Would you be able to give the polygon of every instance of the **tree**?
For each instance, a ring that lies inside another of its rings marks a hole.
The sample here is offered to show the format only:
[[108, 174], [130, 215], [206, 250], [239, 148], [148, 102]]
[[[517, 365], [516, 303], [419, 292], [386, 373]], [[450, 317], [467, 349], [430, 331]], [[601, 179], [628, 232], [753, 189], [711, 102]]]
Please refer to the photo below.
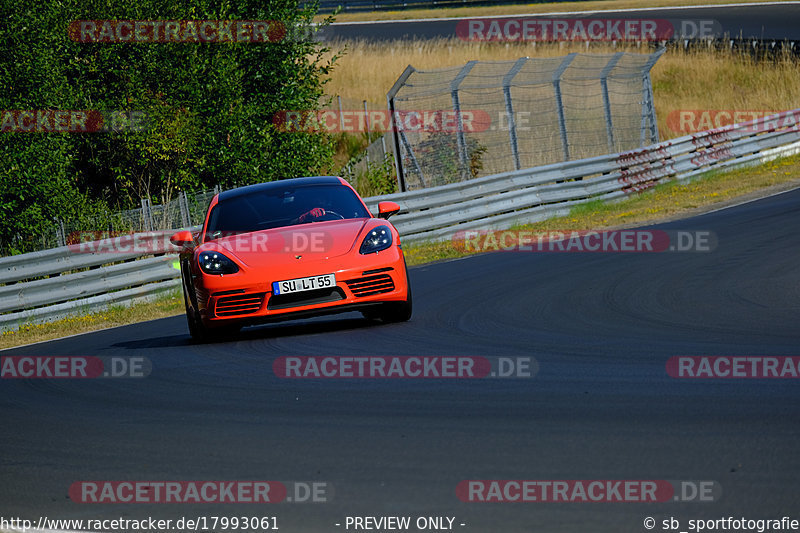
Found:
[[[0, 222], [2, 247], [22, 233], [29, 236], [57, 217], [75, 219], [106, 206], [115, 209], [137, 207], [142, 197], [164, 202], [180, 190], [191, 191], [219, 186], [228, 187], [330, 171], [334, 149], [332, 140], [325, 134], [278, 131], [271, 118], [282, 110], [317, 110], [331, 62], [322, 59], [328, 50], [313, 39], [312, 23], [316, 5], [299, 9], [295, 1], [240, 0], [236, 2], [203, 0], [65, 0], [36, 6], [19, 0], [4, 0], [0, 8], [0, 110], [91, 110], [104, 112], [106, 130], [96, 133], [35, 133], [7, 132], [0, 135], [0, 214], [8, 215]], [[144, 21], [272, 21], [268, 42], [117, 42], [102, 33], [105, 21]], [[96, 32], [81, 34], [78, 21], [95, 21]]]

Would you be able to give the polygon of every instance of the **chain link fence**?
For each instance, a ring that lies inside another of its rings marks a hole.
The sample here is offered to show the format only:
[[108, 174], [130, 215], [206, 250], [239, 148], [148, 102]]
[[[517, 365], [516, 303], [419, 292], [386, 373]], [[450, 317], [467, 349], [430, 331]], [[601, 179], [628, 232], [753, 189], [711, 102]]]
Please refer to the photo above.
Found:
[[338, 95], [334, 97], [326, 97], [320, 101], [320, 109], [317, 115], [320, 130], [327, 131], [335, 136], [340, 144], [337, 150], [341, 156], [346, 158], [340, 166], [337, 174], [347, 180], [364, 196], [368, 196], [396, 192], [397, 179], [394, 170], [393, 160], [394, 156], [389, 114], [384, 103], [379, 103], [363, 100], [358, 100]]
[[400, 188], [405, 191], [446, 184], [509, 171], [635, 149], [659, 141], [649, 72], [663, 52], [663, 48], [651, 54], [621, 52], [613, 54], [573, 54], [554, 58], [521, 58], [515, 61], [469, 62], [463, 66], [421, 72], [409, 65], [386, 96], [389, 110], [395, 120], [393, 139]]
[[341, 170], [340, 175], [351, 183], [356, 183], [359, 176], [367, 172], [371, 164], [382, 164], [385, 160], [387, 156], [391, 156], [392, 152], [392, 138], [390, 134], [386, 133], [375, 140], [371, 142], [361, 154], [351, 159]]
[[219, 192], [219, 188], [215, 189], [191, 194], [180, 192], [176, 198], [164, 204], [153, 205], [149, 199], [142, 199], [140, 208], [104, 214], [75, 221], [57, 220], [37, 237], [32, 239], [19, 235], [10, 243], [2, 243], [2, 256], [9, 255], [9, 248], [29, 252], [40, 251], [115, 235], [180, 228], [198, 225], [203, 221], [208, 207], [214, 195]]

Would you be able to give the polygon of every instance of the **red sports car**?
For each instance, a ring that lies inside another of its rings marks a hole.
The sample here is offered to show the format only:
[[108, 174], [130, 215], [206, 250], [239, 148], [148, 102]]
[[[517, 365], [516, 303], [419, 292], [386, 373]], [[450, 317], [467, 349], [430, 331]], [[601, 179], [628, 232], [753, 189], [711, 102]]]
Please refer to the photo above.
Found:
[[406, 265], [397, 230], [386, 220], [401, 209], [395, 202], [379, 202], [377, 218], [373, 216], [355, 190], [340, 177], [306, 177], [252, 185], [222, 192], [213, 198], [201, 230], [196, 233], [181, 231], [171, 237], [171, 242], [181, 248], [180, 261], [184, 299], [189, 330], [194, 339], [203, 341], [222, 334], [231, 335], [247, 324], [357, 310], [368, 318], [392, 322], [409, 320], [412, 313], [412, 297]]

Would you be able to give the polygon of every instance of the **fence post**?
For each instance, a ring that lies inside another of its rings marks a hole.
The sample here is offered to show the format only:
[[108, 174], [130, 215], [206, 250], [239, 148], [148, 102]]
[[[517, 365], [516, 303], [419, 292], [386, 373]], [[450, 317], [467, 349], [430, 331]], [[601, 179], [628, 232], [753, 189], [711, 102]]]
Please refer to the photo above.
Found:
[[562, 75], [572, 61], [573, 61], [577, 53], [571, 53], [565, 57], [560, 65], [553, 74], [552, 80], [556, 102], [561, 140], [564, 159], [566, 161], [570, 159], [569, 148], [563, 104], [560, 84]]
[[398, 181], [398, 185], [399, 191], [406, 192], [406, 186], [402, 163], [401, 141], [399, 132], [400, 126], [395, 114], [395, 97], [402, 88], [407, 80], [416, 70], [413, 66], [408, 65], [387, 94], [387, 107], [390, 117], [390, 121], [393, 137], [393, 149], [395, 157], [395, 164]]
[[145, 231], [152, 231], [153, 226], [152, 215], [150, 208], [150, 202], [149, 198], [141, 198], [141, 207], [143, 223]]
[[178, 198], [178, 202], [180, 210], [181, 218], [181, 222], [183, 227], [187, 227], [191, 225], [190, 222], [189, 212], [188, 201], [185, 191], [180, 191]]
[[[662, 48], [650, 55], [643, 69], [642, 90], [642, 115], [640, 145], [645, 146], [648, 144], [659, 142], [659, 135], [654, 106], [652, 84], [650, 76], [650, 72], [655, 63], [667, 49]], [[649, 143], [646, 138], [648, 120], [650, 125], [649, 130]]]
[[371, 143], [371, 125], [370, 125], [368, 109], [367, 101], [363, 99], [363, 104], [365, 116], [365, 122], [367, 130], [367, 136], [368, 146], [366, 152], [366, 161], [367, 169], [369, 169], [370, 162], [369, 151], [369, 146]]
[[56, 241], [58, 247], [66, 246], [66, 232], [64, 223], [62, 219], [55, 218], [56, 224]]
[[503, 79], [503, 90], [505, 102], [506, 113], [508, 117], [510, 143], [516, 171], [521, 169], [521, 164], [518, 149], [516, 126], [513, 104], [510, 92], [510, 86], [513, 79], [527, 61], [528, 57], [524, 57], [518, 59]]
[[341, 96], [337, 95], [338, 107], [339, 114], [340, 128], [340, 132], [344, 132], [344, 125], [343, 114]]
[[613, 129], [613, 121], [611, 111], [610, 101], [608, 89], [608, 77], [619, 61], [624, 54], [623, 52], [616, 52], [609, 61], [601, 73], [601, 85], [603, 102], [607, 135], [609, 153], [616, 153]]
[[[466, 141], [463, 129], [463, 123], [461, 115], [461, 111], [459, 95], [459, 87], [463, 80], [477, 63], [478, 61], [474, 60], [468, 62], [461, 70], [457, 76], [453, 80], [450, 85], [452, 103], [457, 122], [457, 141], [460, 160], [462, 164], [462, 169], [466, 169], [468, 162], [468, 153]], [[463, 180], [467, 176], [461, 176]]]

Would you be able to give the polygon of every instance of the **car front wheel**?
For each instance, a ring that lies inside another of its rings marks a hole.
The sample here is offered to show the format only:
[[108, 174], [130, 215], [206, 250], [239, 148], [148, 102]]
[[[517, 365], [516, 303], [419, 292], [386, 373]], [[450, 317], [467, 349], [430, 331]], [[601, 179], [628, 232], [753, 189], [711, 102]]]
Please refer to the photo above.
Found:
[[188, 328], [191, 336], [194, 341], [200, 343], [212, 342], [227, 339], [233, 336], [240, 331], [241, 327], [236, 325], [227, 326], [215, 328], [209, 328], [204, 325], [198, 313], [193, 307], [189, 305], [188, 296], [184, 287], [184, 298]]
[[379, 317], [385, 322], [401, 322], [408, 321], [412, 315], [412, 292], [408, 272], [406, 269], [407, 285], [407, 300], [400, 302], [389, 302], [384, 304], [379, 312]]

